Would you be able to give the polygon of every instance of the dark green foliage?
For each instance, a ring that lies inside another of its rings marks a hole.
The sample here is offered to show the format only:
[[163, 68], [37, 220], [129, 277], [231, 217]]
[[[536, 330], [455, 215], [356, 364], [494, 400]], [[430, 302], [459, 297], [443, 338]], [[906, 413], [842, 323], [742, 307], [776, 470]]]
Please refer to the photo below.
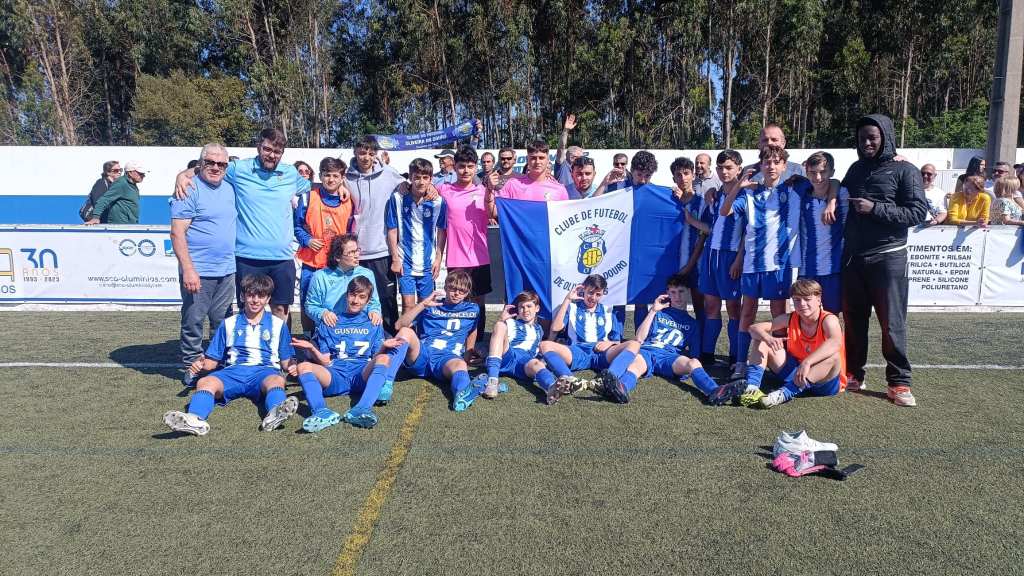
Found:
[[[840, 147], [852, 144], [851, 125], [864, 113], [881, 112], [892, 116], [905, 146], [984, 146], [987, 93], [991, 85], [997, 23], [996, 2], [976, 0], [863, 0], [736, 0], [732, 2], [641, 0], [590, 3], [582, 0], [387, 0], [369, 3], [352, 0], [45, 0], [0, 0], [0, 144], [173, 144], [210, 134], [230, 144], [248, 144], [237, 119], [209, 127], [153, 128], [178, 123], [173, 117], [190, 104], [155, 106], [142, 79], [183, 75], [176, 88], [204, 85], [218, 106], [229, 101], [251, 126], [276, 125], [298, 146], [347, 146], [359, 132], [427, 132], [471, 116], [483, 120], [485, 146], [521, 145], [539, 136], [555, 143], [566, 115], [576, 113], [582, 120], [569, 142], [590, 147], [714, 148], [754, 146], [759, 128], [770, 121], [785, 126], [792, 147]], [[222, 79], [240, 80], [243, 93]]]

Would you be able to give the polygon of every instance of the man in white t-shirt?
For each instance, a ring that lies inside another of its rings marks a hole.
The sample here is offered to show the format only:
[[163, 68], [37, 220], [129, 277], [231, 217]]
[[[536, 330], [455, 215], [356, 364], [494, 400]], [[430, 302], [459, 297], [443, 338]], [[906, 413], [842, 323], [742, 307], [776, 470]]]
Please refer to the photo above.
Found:
[[947, 194], [942, 190], [934, 186], [934, 181], [937, 175], [937, 170], [932, 164], [926, 164], [921, 167], [921, 173], [924, 184], [924, 191], [927, 202], [930, 219], [924, 223], [924, 227], [930, 227], [943, 223], [946, 218], [949, 199]]

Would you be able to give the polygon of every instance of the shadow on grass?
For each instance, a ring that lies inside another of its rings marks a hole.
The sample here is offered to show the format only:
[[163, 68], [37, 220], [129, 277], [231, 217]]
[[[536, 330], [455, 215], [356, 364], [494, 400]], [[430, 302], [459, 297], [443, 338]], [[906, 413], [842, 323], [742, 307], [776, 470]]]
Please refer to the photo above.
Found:
[[152, 375], [163, 375], [171, 378], [180, 379], [182, 369], [178, 368], [147, 366], [139, 366], [147, 364], [176, 364], [181, 362], [180, 340], [169, 340], [163, 343], [130, 345], [122, 347], [111, 352], [109, 356], [112, 361], [124, 365], [131, 365], [130, 368], [143, 374]]

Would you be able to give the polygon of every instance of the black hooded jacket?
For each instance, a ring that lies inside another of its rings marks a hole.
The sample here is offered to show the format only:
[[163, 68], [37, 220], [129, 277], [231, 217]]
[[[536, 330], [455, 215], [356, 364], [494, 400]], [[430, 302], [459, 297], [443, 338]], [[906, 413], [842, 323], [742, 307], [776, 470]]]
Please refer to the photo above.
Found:
[[857, 124], [857, 130], [866, 125], [873, 125], [879, 127], [882, 137], [882, 150], [873, 158], [864, 157], [858, 145], [859, 160], [853, 163], [841, 184], [847, 189], [851, 198], [865, 198], [875, 203], [870, 213], [862, 214], [851, 208], [847, 217], [844, 233], [844, 254], [865, 256], [887, 251], [907, 245], [908, 228], [924, 223], [928, 214], [920, 170], [909, 162], [893, 161], [896, 154], [894, 130], [891, 120], [887, 116], [875, 114], [864, 117]]

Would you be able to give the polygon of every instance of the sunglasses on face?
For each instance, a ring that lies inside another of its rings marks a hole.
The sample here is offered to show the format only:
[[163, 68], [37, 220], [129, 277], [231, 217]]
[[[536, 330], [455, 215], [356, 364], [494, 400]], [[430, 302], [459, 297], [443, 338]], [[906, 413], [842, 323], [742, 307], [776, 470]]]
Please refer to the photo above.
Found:
[[207, 159], [202, 159], [205, 165], [214, 166], [218, 167], [218, 168], [226, 170], [229, 164], [228, 162], [224, 162], [214, 161]]
[[107, 172], [113, 174], [118, 174], [123, 172], [123, 170], [119, 168], [115, 168], [117, 169], [112, 169]]
[[618, 168], [619, 167], [624, 167], [626, 166], [626, 162], [617, 162], [613, 163], [613, 165]]
[[513, 157], [500, 157], [500, 160], [503, 161], [514, 161], [515, 158]]

